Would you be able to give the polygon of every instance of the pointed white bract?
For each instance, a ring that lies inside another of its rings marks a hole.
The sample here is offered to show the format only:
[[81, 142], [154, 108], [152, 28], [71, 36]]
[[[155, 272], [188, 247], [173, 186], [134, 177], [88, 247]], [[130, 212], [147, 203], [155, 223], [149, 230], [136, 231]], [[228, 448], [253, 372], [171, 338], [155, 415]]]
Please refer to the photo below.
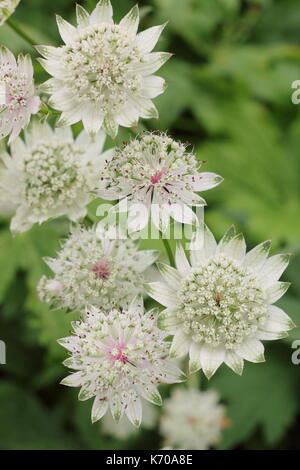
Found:
[[137, 294], [144, 293], [144, 272], [157, 258], [159, 253], [154, 250], [139, 251], [136, 243], [130, 239], [122, 240], [110, 240], [103, 234], [99, 237], [96, 232], [95, 228], [86, 229], [82, 227], [74, 227], [62, 247], [56, 258], [50, 258], [44, 259], [55, 274], [52, 280], [43, 276], [39, 282], [38, 289], [41, 300], [50, 303], [53, 307], [66, 308], [72, 310], [80, 310], [85, 307], [92, 305], [108, 312], [113, 308], [126, 307]]
[[84, 313], [83, 320], [73, 322], [73, 336], [58, 340], [61, 345], [71, 352], [71, 356], [64, 363], [68, 368], [73, 369], [74, 373], [63, 380], [62, 384], [73, 387], [81, 387], [78, 400], [85, 400], [95, 397], [92, 409], [92, 422], [99, 421], [109, 409], [114, 420], [118, 422], [125, 413], [133, 425], [139, 427], [142, 421], [142, 406], [141, 397], [156, 405], [161, 405], [161, 398], [157, 388], [158, 384], [180, 382], [183, 378], [181, 371], [168, 358], [169, 343], [165, 340], [167, 335], [156, 326], [157, 317], [152, 311], [144, 314], [142, 297], [136, 297], [126, 311], [114, 310], [105, 313], [94, 307]]
[[30, 56], [20, 54], [16, 60], [13, 54], [5, 46], [0, 46], [0, 140], [9, 135], [9, 143], [15, 140], [21, 131], [28, 125], [31, 115], [36, 114], [40, 107], [40, 100], [35, 90], [33, 79], [33, 68]]
[[11, 145], [10, 154], [0, 150], [0, 159], [3, 163], [4, 168], [0, 169], [0, 205], [7, 201], [14, 215], [11, 222], [11, 229], [14, 233], [27, 231], [34, 223], [41, 223], [51, 218], [67, 215], [71, 221], [77, 221], [87, 214], [86, 206], [92, 199], [91, 192], [95, 187], [104, 164], [105, 159], [110, 157], [110, 152], [101, 153], [106, 135], [102, 131], [92, 138], [83, 131], [75, 140], [70, 128], [52, 130], [48, 124], [35, 121], [25, 132], [25, 141], [18, 137]]
[[[118, 423], [112, 417], [111, 412], [104, 415], [101, 421], [101, 429], [105, 434], [113, 436], [119, 439], [123, 440], [127, 439], [138, 432], [138, 430], [128, 419], [125, 414]], [[157, 408], [151, 403], [142, 399], [142, 406], [143, 412], [142, 421], [141, 425], [143, 429], [152, 429], [156, 424], [158, 416]]]
[[77, 5], [77, 27], [73, 26], [57, 16], [58, 29], [65, 45], [58, 48], [38, 45], [37, 49], [43, 57], [40, 62], [49, 74], [54, 76], [44, 84], [44, 90], [51, 95], [50, 104], [56, 109], [62, 111], [59, 125], [69, 125], [82, 121], [87, 132], [94, 133], [103, 127], [106, 133], [114, 138], [117, 134], [119, 126], [131, 127], [137, 124], [139, 118], [158, 118], [158, 112], [151, 99], [164, 92], [165, 84], [163, 79], [153, 75], [169, 58], [171, 54], [152, 51], [165, 25], [158, 26], [137, 34], [139, 19], [139, 11], [136, 5], [117, 25], [113, 21], [110, 0], [100, 0], [95, 9], [90, 15], [81, 6]]
[[21, 0], [0, 0], [0, 26], [12, 15], [18, 5], [20, 1]]
[[221, 431], [226, 423], [225, 413], [225, 409], [219, 402], [219, 397], [217, 393], [211, 390], [203, 392], [193, 388], [186, 389], [177, 387], [171, 393], [171, 397], [165, 401], [164, 408], [164, 413], [161, 419], [160, 427], [161, 433], [164, 438], [167, 448], [174, 449], [199, 450], [206, 450], [217, 443], [221, 436]]
[[124, 207], [128, 212], [128, 226], [129, 232], [141, 230], [146, 226], [150, 217], [157, 228], [164, 232], [169, 224], [170, 216], [178, 222], [192, 224], [198, 221], [190, 206], [202, 206], [206, 204], [204, 199], [195, 193], [210, 189], [221, 183], [222, 179], [219, 175], [207, 172], [199, 172], [199, 163], [193, 153], [188, 152], [184, 144], [176, 141], [165, 134], [157, 134], [145, 132], [122, 147], [116, 149], [112, 158], [105, 167], [100, 188], [97, 193], [101, 198], [109, 200], [121, 200], [118, 206], [113, 209], [123, 211]]
[[218, 244], [206, 226], [201, 226], [191, 243], [191, 255], [189, 264], [180, 244], [176, 252], [177, 272], [160, 264], [160, 271], [166, 282], [155, 282], [147, 285], [147, 293], [167, 308], [160, 316], [159, 326], [174, 336], [170, 352], [173, 357], [189, 355], [191, 373], [201, 369], [209, 379], [224, 362], [238, 374], [242, 373], [244, 360], [255, 362], [264, 361], [264, 348], [261, 340], [273, 340], [285, 337], [294, 324], [285, 312], [271, 304], [282, 296], [289, 285], [278, 280], [289, 262], [289, 254], [277, 255], [268, 258], [270, 242], [262, 243], [246, 254], [246, 246], [243, 236], [231, 228]]

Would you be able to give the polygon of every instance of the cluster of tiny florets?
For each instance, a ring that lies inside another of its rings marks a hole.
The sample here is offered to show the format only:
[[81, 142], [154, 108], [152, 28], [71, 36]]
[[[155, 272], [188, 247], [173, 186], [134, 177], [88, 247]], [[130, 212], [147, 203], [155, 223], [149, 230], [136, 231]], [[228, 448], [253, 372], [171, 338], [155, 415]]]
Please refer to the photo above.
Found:
[[[76, 365], [75, 369], [80, 369], [86, 378], [86, 385], [89, 386], [89, 379], [94, 376], [93, 385], [89, 392], [93, 396], [99, 393], [104, 396], [114, 391], [128, 390], [135, 385], [144, 385], [149, 382], [160, 383], [163, 375], [156, 368], [168, 353], [168, 343], [164, 342], [165, 335], [156, 326], [156, 315], [146, 315], [141, 316], [133, 312], [113, 310], [107, 314], [93, 308], [91, 311], [86, 313], [84, 321], [72, 322], [76, 340], [70, 340], [76, 342], [72, 356], [72, 360], [67, 360], [67, 366], [71, 368]], [[59, 341], [63, 346], [68, 347], [68, 338]], [[122, 331], [127, 333], [121, 341], [118, 333]]]
[[187, 151], [186, 145], [176, 141], [165, 134], [145, 133], [116, 150], [115, 154], [105, 169], [103, 180], [107, 182], [107, 189], [115, 192], [117, 198], [119, 192], [121, 195], [126, 187], [130, 187], [135, 202], [145, 202], [144, 192], [138, 193], [144, 189], [155, 190], [156, 195], [163, 201], [170, 204], [177, 202], [181, 195], [181, 190], [193, 190], [191, 185], [193, 175], [197, 173], [199, 164], [193, 154]]
[[230, 349], [242, 343], [245, 338], [252, 336], [265, 321], [267, 313], [267, 305], [265, 296], [254, 275], [250, 271], [240, 267], [233, 259], [222, 255], [217, 255], [205, 265], [193, 268], [188, 278], [183, 281], [178, 296], [180, 306], [177, 311], [177, 315], [183, 322], [183, 329], [185, 333], [191, 336], [193, 341], [197, 343], [203, 342], [215, 347], [222, 345]]
[[84, 155], [84, 150], [77, 149], [69, 142], [62, 143], [53, 139], [46, 143], [41, 142], [34, 146], [24, 159], [24, 185], [22, 197], [32, 212], [32, 215], [38, 219], [40, 217], [48, 217], [54, 207], [64, 206], [69, 207], [81, 196], [84, 189], [88, 187], [88, 172], [93, 172], [92, 164], [82, 167], [80, 158]]
[[80, 321], [73, 322], [73, 328], [74, 336], [61, 339], [59, 343], [72, 353], [71, 357], [63, 364], [77, 372], [67, 377], [61, 382], [66, 386], [80, 386], [79, 400], [86, 400], [95, 396], [92, 414], [93, 421], [100, 419], [109, 408], [114, 419], [118, 422], [125, 411], [132, 424], [140, 426], [142, 413], [140, 395], [155, 404], [161, 404], [161, 399], [156, 387], [162, 383], [170, 383], [170, 376], [173, 382], [181, 380], [179, 369], [172, 369], [168, 357], [169, 344], [165, 340], [165, 334], [157, 326], [157, 316], [149, 312], [144, 314], [131, 305], [127, 311], [113, 310], [108, 313], [99, 310], [94, 307], [85, 313], [84, 318]]
[[1, 104], [2, 107], [7, 107], [11, 112], [15, 111], [19, 111], [26, 107], [27, 103], [27, 94], [28, 78], [26, 74], [18, 71], [8, 62], [4, 66], [0, 71], [0, 75], [1, 85], [5, 87], [6, 94], [7, 98], [5, 104]]
[[[108, 312], [112, 307], [126, 306], [135, 295], [143, 292], [144, 277], [138, 266], [140, 257], [136, 244], [131, 240], [116, 240], [109, 242], [98, 237], [93, 229], [74, 230], [65, 242], [56, 259], [45, 259], [55, 274], [56, 288], [53, 287], [53, 280], [43, 276], [39, 284], [38, 289], [41, 299], [57, 307], [74, 310], [83, 308], [88, 305], [94, 305]], [[107, 243], [111, 245], [107, 250]]]
[[82, 102], [88, 101], [98, 104], [100, 113], [116, 112], [126, 104], [129, 94], [137, 91], [140, 86], [140, 80], [138, 75], [131, 66], [132, 62], [136, 63], [141, 60], [138, 49], [134, 45], [126, 30], [118, 25], [105, 23], [101, 25], [93, 25], [86, 28], [82, 31], [79, 38], [63, 48], [61, 65], [65, 74], [65, 86], [71, 92]]
[[37, 114], [40, 104], [40, 100], [35, 92], [33, 80], [33, 70], [31, 60], [29, 56], [24, 56], [20, 54], [17, 61], [11, 52], [2, 45], [0, 51], [0, 140], [10, 134], [11, 134], [9, 142], [13, 141], [24, 127], [28, 124], [31, 114]]
[[151, 100], [165, 91], [165, 82], [162, 78], [152, 75], [169, 59], [171, 54], [152, 52], [165, 25], [156, 26], [138, 34], [139, 11], [137, 6], [133, 7], [117, 25], [113, 20], [113, 10], [109, 1], [100, 0], [90, 15], [82, 6], [77, 5], [77, 27], [72, 26], [60, 17], [57, 18], [58, 26], [65, 45], [57, 48], [50, 48], [46, 46], [36, 46], [43, 58], [39, 59], [41, 64], [53, 77], [42, 86], [45, 92], [51, 94], [50, 105], [63, 112], [58, 123], [65, 126], [82, 120], [85, 130], [92, 134], [102, 127], [113, 139], [117, 135], [119, 125], [130, 127], [137, 125], [139, 118], [158, 118], [158, 112]]
[[49, 219], [66, 215], [73, 221], [77, 221], [87, 213], [86, 205], [92, 200], [92, 191], [95, 187], [102, 164], [101, 144], [102, 134], [97, 135], [95, 143], [83, 131], [75, 141], [72, 132], [53, 130], [47, 125], [35, 121], [24, 134], [25, 142], [19, 138], [11, 148], [11, 156], [1, 152], [4, 165], [0, 179], [0, 187], [3, 201], [12, 205], [12, 210], [15, 214], [11, 222], [11, 228], [13, 232], [20, 232], [28, 230], [36, 223], [41, 223]]

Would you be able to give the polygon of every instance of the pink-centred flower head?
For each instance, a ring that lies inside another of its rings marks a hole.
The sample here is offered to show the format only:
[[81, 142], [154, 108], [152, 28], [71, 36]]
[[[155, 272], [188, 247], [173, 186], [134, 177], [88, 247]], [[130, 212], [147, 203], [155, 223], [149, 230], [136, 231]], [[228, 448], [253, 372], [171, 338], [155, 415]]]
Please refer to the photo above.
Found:
[[62, 384], [72, 387], [80, 387], [79, 400], [94, 398], [92, 410], [92, 422], [98, 421], [110, 410], [113, 419], [118, 422], [125, 413], [134, 426], [140, 426], [142, 419], [142, 398], [157, 405], [161, 405], [162, 401], [157, 386], [163, 383], [169, 384], [184, 381], [184, 376], [174, 363], [168, 357], [169, 344], [166, 340], [166, 334], [156, 326], [157, 316], [155, 312], [151, 311], [144, 313], [142, 297], [138, 296], [134, 299], [126, 310], [113, 310], [109, 312], [104, 312], [94, 307], [85, 312], [81, 320], [73, 323], [73, 335], [59, 340], [60, 344], [68, 350], [72, 355], [63, 363], [75, 372], [64, 379]]
[[193, 153], [188, 151], [186, 145], [173, 139], [164, 133], [155, 133], [145, 132], [115, 150], [112, 159], [107, 162], [99, 182], [99, 188], [96, 192], [101, 198], [109, 200], [120, 200], [119, 204], [113, 208], [113, 212], [128, 210], [128, 228], [130, 232], [141, 230], [145, 227], [150, 219], [158, 229], [164, 232], [169, 225], [170, 217], [179, 222], [189, 224], [197, 223], [197, 218], [192, 209], [193, 206], [200, 207], [207, 205], [205, 201], [198, 193], [215, 187], [223, 181], [222, 177], [214, 173], [200, 171], [201, 162], [197, 161], [196, 157]]
[[40, 100], [34, 87], [33, 74], [33, 68], [31, 59], [29, 55], [20, 54], [16, 60], [13, 54], [5, 46], [0, 46], [0, 140], [9, 135], [9, 143], [13, 142], [19, 134], [28, 124], [32, 115], [38, 113], [40, 106]]

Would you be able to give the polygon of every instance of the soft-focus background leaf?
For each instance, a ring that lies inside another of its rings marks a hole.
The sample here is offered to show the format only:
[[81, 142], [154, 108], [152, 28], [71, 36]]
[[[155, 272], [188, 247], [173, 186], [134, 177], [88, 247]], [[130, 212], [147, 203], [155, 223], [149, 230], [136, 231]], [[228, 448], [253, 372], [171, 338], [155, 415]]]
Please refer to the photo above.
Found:
[[289, 425], [293, 422], [296, 411], [297, 412], [300, 395], [297, 385], [297, 378], [295, 374], [295, 366], [289, 364], [289, 358], [282, 348], [273, 348], [272, 352], [267, 352], [266, 356], [267, 362], [263, 364], [247, 364], [244, 371], [242, 380], [224, 368], [212, 381], [212, 386], [219, 390], [223, 398], [228, 404], [227, 411], [231, 421], [228, 427], [224, 432], [224, 438], [221, 444], [220, 448], [231, 448], [235, 445], [247, 441], [254, 431], [261, 431], [266, 445], [271, 448], [283, 437]]

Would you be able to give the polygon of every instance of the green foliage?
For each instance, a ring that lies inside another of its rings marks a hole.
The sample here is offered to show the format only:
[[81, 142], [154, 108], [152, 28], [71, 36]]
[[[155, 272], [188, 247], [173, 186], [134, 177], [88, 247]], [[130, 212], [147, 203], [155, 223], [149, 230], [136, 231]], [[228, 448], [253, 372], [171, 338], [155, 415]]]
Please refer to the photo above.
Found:
[[223, 369], [212, 381], [212, 386], [219, 390], [221, 395], [228, 405], [227, 411], [230, 424], [224, 432], [224, 437], [221, 444], [221, 448], [229, 448], [246, 441], [250, 438], [254, 431], [260, 428], [266, 445], [270, 448], [281, 439], [289, 426], [294, 423], [298, 409], [299, 395], [299, 380], [295, 373], [295, 366], [289, 363], [290, 359], [283, 348], [273, 348], [266, 356], [267, 362], [263, 364], [246, 364], [242, 379], [230, 371]]
[[[200, 160], [207, 160], [203, 167], [207, 171], [215, 171], [225, 178], [224, 184], [205, 195], [209, 205], [205, 214], [207, 222], [218, 236], [233, 222], [244, 231], [250, 247], [271, 237], [274, 247], [295, 254], [284, 279], [293, 281], [288, 294], [278, 304], [288, 312], [299, 327], [278, 344], [268, 344], [265, 364], [247, 364], [242, 377], [237, 376], [223, 366], [209, 385], [219, 391], [228, 408], [227, 414], [232, 424], [225, 431], [220, 448], [291, 448], [294, 444], [290, 435], [299, 432], [300, 390], [300, 367], [291, 364], [291, 342], [300, 338], [300, 218], [299, 160], [300, 136], [300, 108], [291, 103], [291, 83], [300, 78], [300, 12], [298, 0], [151, 0], [139, 2], [143, 13], [141, 29], [169, 21], [156, 50], [169, 50], [176, 55], [162, 68], [161, 74], [169, 85], [164, 95], [155, 100], [160, 113], [160, 120], [140, 123], [139, 128], [167, 130], [180, 139], [191, 142]], [[0, 367], [3, 378], [0, 384], [0, 449], [79, 449], [157, 448], [161, 444], [158, 429], [148, 432], [142, 431], [135, 440], [121, 442], [104, 435], [99, 424], [90, 425], [91, 402], [77, 402], [76, 391], [63, 388], [58, 384], [67, 371], [60, 365], [66, 353], [55, 341], [69, 332], [71, 320], [77, 316], [51, 310], [37, 299], [36, 285], [41, 276], [48, 271], [42, 257], [54, 255], [59, 246], [59, 239], [67, 235], [69, 224], [64, 220], [53, 221], [12, 239], [7, 221], [1, 219], [0, 234], [0, 336], [7, 344], [7, 364]], [[74, 0], [60, 1], [27, 0], [20, 3], [14, 17], [38, 43], [60, 45], [54, 14], [57, 13], [74, 22]], [[30, 52], [34, 58], [37, 53], [6, 25], [0, 28], [0, 42], [8, 46], [15, 52]], [[111, 0], [118, 19], [136, 2], [128, 0]], [[40, 84], [48, 76], [35, 61], [36, 81]], [[142, 247], [163, 249], [162, 241], [143, 241]], [[130, 139], [131, 130], [121, 130], [115, 144]], [[78, 2], [90, 9], [96, 4], [95, 0]], [[97, 202], [90, 206], [90, 215], [94, 218]]]
[[2, 230], [0, 236], [0, 262], [1, 270], [0, 293], [0, 302], [2, 302], [7, 290], [9, 286], [13, 281], [18, 265], [18, 258], [14, 243], [11, 237], [9, 230]]
[[1, 424], [0, 431], [0, 449], [13, 449], [26, 450], [31, 449], [40, 450], [45, 449], [49, 450], [58, 449], [76, 449], [77, 445], [76, 440], [71, 436], [61, 431], [60, 426], [60, 413], [47, 410], [34, 396], [8, 381], [2, 381], [0, 385], [0, 399], [5, 406], [1, 406], [0, 415]]

